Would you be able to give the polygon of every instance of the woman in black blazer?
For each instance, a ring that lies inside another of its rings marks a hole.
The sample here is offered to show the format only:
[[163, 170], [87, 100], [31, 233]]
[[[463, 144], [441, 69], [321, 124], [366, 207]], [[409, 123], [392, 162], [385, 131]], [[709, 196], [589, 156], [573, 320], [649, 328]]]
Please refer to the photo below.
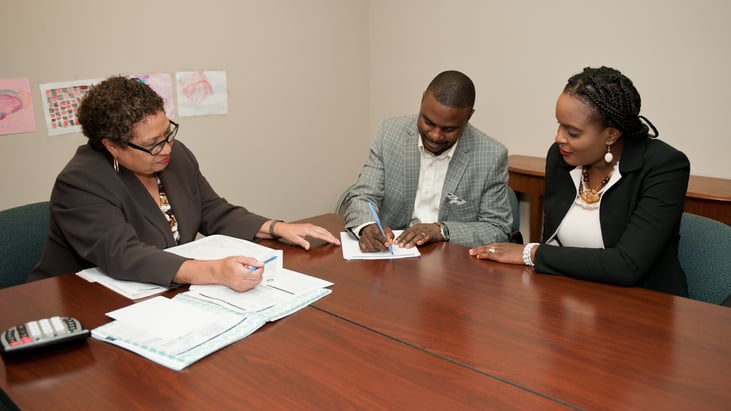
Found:
[[554, 144], [549, 149], [546, 162], [543, 233], [541, 243], [530, 243], [524, 246], [502, 243], [491, 243], [469, 250], [470, 254], [480, 258], [532, 266], [540, 273], [561, 274], [582, 279], [626, 286], [637, 286], [681, 296], [688, 296], [686, 280], [678, 259], [679, 226], [690, 172], [690, 163], [683, 153], [655, 138], [658, 134], [654, 126], [640, 114], [641, 98], [632, 82], [618, 71], [607, 67], [586, 69], [570, 78], [556, 104], [556, 116], [559, 125]]
[[28, 278], [34, 280], [97, 266], [113, 278], [161, 284], [168, 287], [174, 284], [223, 284], [238, 292], [250, 289], [261, 281], [264, 264], [251, 257], [235, 256], [217, 260], [190, 260], [162, 250], [166, 248], [193, 241], [199, 232], [205, 235], [222, 234], [249, 240], [280, 237], [309, 250], [308, 236], [339, 245], [338, 240], [324, 228], [310, 224], [290, 224], [257, 215], [241, 207], [232, 205], [214, 191], [200, 171], [196, 158], [176, 137], [179, 125], [165, 116], [162, 98], [147, 85], [124, 77], [112, 77], [91, 88], [80, 104], [78, 118], [89, 143], [80, 147], [55, 181], [50, 201], [51, 221], [48, 237], [40, 261]]

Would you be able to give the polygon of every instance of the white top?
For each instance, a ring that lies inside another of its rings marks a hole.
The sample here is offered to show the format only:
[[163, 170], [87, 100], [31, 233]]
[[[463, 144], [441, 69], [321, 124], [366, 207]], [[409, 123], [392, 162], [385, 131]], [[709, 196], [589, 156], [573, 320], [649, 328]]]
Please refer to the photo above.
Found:
[[[604, 248], [599, 212], [603, 197], [597, 203], [591, 204], [586, 203], [578, 194], [579, 186], [582, 176], [582, 167], [578, 166], [569, 173], [576, 187], [577, 193], [576, 199], [560, 224], [557, 231], [548, 243], [551, 244], [569, 247], [600, 248]], [[621, 177], [617, 162], [614, 167], [614, 171], [609, 181], [599, 192], [604, 193], [618, 181]]]
[[418, 146], [420, 154], [420, 169], [414, 207], [414, 212], [411, 220], [410, 225], [421, 223], [433, 223], [438, 221], [440, 204], [442, 197], [442, 192], [449, 164], [452, 158], [458, 142], [444, 152], [437, 156], [425, 149], [421, 137], [418, 140]]

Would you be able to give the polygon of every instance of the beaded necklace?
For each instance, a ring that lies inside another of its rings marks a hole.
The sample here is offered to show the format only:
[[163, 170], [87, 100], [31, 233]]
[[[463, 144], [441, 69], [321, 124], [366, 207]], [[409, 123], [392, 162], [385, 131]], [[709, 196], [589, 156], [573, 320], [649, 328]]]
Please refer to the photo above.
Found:
[[614, 167], [610, 168], [608, 175], [594, 188], [588, 187], [588, 182], [589, 178], [588, 173], [588, 168], [582, 166], [582, 180], [580, 181], [579, 194], [582, 200], [590, 205], [596, 203], [600, 200], [602, 193], [601, 191], [606, 185], [609, 181], [614, 171]]

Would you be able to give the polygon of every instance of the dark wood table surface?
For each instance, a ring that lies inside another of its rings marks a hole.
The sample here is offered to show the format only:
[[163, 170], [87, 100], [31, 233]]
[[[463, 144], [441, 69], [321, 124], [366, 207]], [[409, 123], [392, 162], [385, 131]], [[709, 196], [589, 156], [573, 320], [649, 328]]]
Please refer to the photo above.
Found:
[[[270, 410], [419, 409], [451, 410], [456, 409], [571, 409], [570, 405], [503, 381], [315, 308], [308, 307], [281, 320], [267, 325], [250, 336], [204, 358], [178, 373], [111, 344], [92, 339], [51, 350], [2, 360], [0, 364], [0, 386], [22, 410], [113, 410], [157, 409], [206, 410], [264, 409]], [[104, 313], [131, 304], [129, 300], [97, 284], [88, 283], [74, 274], [62, 276], [0, 290], [0, 330], [23, 322], [56, 315], [76, 316], [87, 328], [92, 329], [109, 321]]]
[[[731, 409], [731, 309], [642, 289], [611, 286], [558, 276], [539, 274], [520, 266], [481, 261], [468, 256], [466, 248], [452, 244], [438, 243], [421, 248], [421, 257], [405, 259], [356, 261], [344, 261], [340, 248], [328, 245], [306, 252], [265, 240], [264, 245], [286, 249], [284, 266], [334, 282], [333, 293], [313, 306], [349, 321], [508, 383], [583, 409], [689, 409]], [[322, 225], [335, 233], [343, 229], [342, 217], [330, 214], [306, 220]]]

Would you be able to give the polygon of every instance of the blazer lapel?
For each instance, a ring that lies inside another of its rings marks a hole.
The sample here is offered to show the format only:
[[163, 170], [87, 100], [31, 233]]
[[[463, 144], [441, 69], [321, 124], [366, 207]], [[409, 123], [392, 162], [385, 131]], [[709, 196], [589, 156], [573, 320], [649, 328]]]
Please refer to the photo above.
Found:
[[141, 209], [145, 219], [154, 227], [158, 230], [165, 240], [169, 247], [176, 245], [168, 223], [165, 217], [159, 207], [159, 201], [156, 203], [136, 176], [128, 170], [122, 169], [119, 173], [124, 182], [124, 184], [132, 194], [132, 198], [141, 202]]
[[450, 204], [448, 197], [451, 194], [455, 194], [456, 190], [466, 171], [469, 164], [469, 153], [472, 149], [472, 141], [466, 129], [464, 133], [460, 138], [448, 168], [441, 196], [442, 198], [440, 206], [439, 219], [443, 221], [448, 220]]
[[416, 125], [411, 129], [407, 138], [402, 140], [403, 145], [401, 149], [404, 154], [403, 175], [403, 180], [404, 198], [407, 200], [405, 205], [406, 209], [404, 214], [408, 216], [407, 219], [410, 219], [413, 214], [414, 203], [417, 189], [420, 167], [420, 154], [418, 148], [418, 140], [420, 137]]

